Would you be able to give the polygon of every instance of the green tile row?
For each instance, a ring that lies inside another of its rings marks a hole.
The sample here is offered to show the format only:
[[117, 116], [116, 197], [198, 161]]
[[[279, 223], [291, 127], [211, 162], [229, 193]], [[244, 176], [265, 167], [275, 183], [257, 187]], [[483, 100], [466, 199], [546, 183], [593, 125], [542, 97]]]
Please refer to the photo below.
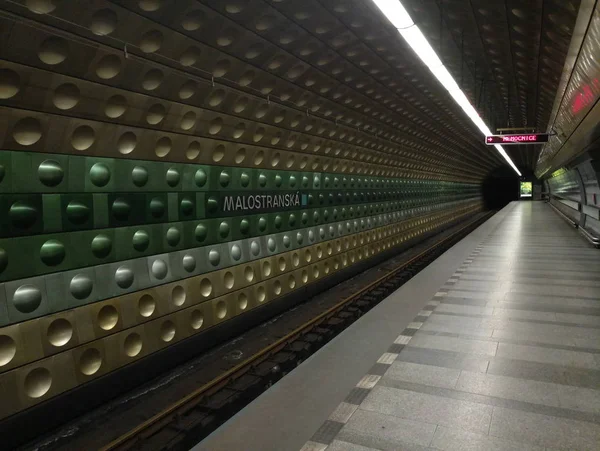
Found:
[[26, 277], [162, 253], [274, 233], [347, 219], [368, 216], [386, 212], [406, 210], [399, 201], [337, 207], [327, 207], [234, 217], [150, 224], [135, 226], [39, 235], [0, 239], [0, 282]]
[[7, 151], [0, 151], [0, 193], [137, 192], [234, 190], [313, 189], [363, 189], [404, 188], [421, 189], [427, 187], [439, 192], [460, 187], [478, 189], [476, 185], [451, 182], [389, 178], [322, 173], [225, 167], [163, 162], [92, 157], [73, 155]]
[[[224, 209], [225, 198], [230, 194], [234, 196], [244, 196], [248, 192], [238, 191], [216, 192], [92, 193], [40, 194], [0, 194], [0, 237], [20, 236], [94, 229], [109, 228], [180, 221], [238, 215], [247, 213], [243, 211], [228, 211]], [[471, 197], [473, 193], [450, 190], [445, 192], [415, 191], [402, 191], [398, 189], [370, 189], [368, 190], [327, 190], [263, 192], [273, 195], [296, 195], [302, 198], [301, 208], [310, 208], [359, 204], [377, 202], [400, 201], [400, 209], [451, 201]], [[255, 209], [255, 213], [285, 210], [284, 206], [275, 205], [271, 208]]]

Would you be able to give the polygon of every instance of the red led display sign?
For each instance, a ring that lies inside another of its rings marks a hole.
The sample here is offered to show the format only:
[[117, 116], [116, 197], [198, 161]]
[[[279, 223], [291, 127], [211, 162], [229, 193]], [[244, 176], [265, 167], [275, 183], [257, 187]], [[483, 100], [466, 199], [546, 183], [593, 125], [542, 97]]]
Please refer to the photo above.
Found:
[[508, 134], [506, 135], [496, 135], [486, 136], [485, 140], [485, 144], [490, 145], [500, 144], [505, 145], [528, 144], [542, 144], [548, 142], [549, 134]]

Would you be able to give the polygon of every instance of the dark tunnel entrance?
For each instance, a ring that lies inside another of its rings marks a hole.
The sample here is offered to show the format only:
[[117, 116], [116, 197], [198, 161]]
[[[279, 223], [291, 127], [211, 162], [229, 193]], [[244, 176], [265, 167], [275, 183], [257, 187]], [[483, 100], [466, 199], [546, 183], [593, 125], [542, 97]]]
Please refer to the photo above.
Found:
[[489, 174], [483, 181], [482, 192], [485, 209], [493, 210], [500, 209], [507, 205], [511, 201], [519, 199], [519, 178], [510, 167], [501, 167]]

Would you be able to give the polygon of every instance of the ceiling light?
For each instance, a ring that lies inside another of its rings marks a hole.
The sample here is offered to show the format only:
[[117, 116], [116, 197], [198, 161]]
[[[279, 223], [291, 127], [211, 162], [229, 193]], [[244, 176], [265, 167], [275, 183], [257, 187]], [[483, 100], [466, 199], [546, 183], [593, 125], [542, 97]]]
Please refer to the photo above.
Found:
[[373, 0], [378, 7], [393, 25], [398, 29], [406, 28], [415, 25], [409, 14], [399, 0]]
[[399, 29], [400, 33], [413, 50], [419, 55], [422, 60], [432, 71], [436, 68], [442, 66], [442, 62], [421, 31], [416, 25], [414, 25], [407, 28]]
[[[442, 62], [417, 25], [415, 25], [410, 15], [399, 0], [372, 0], [376, 5], [399, 32], [408, 44], [427, 67], [463, 110], [484, 136], [492, 134], [466, 96]], [[496, 149], [520, 177], [522, 175], [504, 149], [499, 145], [494, 145]]]

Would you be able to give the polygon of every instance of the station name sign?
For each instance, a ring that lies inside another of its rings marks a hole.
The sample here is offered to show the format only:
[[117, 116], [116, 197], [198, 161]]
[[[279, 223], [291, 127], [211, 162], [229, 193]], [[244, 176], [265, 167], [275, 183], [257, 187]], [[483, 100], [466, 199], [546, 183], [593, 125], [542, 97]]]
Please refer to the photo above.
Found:
[[485, 140], [485, 144], [490, 145], [502, 144], [505, 145], [528, 144], [542, 144], [548, 142], [549, 134], [508, 134], [504, 135], [496, 135], [486, 136]]
[[278, 211], [282, 211], [306, 207], [308, 198], [307, 194], [298, 191], [282, 192], [277, 192], [243, 193], [242, 192], [230, 193], [224, 192], [220, 193], [220, 210], [224, 213], [234, 214], [239, 213], [254, 213]]

